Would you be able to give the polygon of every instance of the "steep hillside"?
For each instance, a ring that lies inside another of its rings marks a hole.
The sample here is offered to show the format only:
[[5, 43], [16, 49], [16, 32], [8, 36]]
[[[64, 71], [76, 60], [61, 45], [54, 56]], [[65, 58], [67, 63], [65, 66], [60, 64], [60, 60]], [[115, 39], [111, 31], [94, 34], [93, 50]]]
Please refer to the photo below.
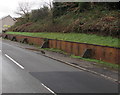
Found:
[[[78, 33], [87, 33], [100, 35], [105, 36], [120, 37], [120, 30], [119, 26], [120, 16], [120, 10], [116, 7], [115, 9], [113, 6], [110, 8], [108, 8], [107, 4], [103, 6], [102, 3], [98, 4], [84, 3], [55, 3], [54, 6], [54, 8], [50, 10], [48, 9], [42, 8], [32, 12], [30, 15], [30, 19], [26, 23], [25, 18], [23, 18], [16, 23], [16, 25], [10, 28], [9, 31], [20, 32], [54, 32], [71, 33], [71, 32]], [[110, 2], [109, 6], [111, 4]], [[89, 4], [89, 8], [88, 6]]]

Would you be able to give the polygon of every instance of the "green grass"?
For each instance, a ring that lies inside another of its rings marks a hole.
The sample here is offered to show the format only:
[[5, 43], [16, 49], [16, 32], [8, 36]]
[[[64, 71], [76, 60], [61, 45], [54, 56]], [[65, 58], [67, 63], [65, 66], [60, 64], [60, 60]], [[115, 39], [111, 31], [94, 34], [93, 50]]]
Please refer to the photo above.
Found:
[[56, 52], [63, 54], [67, 54], [67, 53], [61, 50], [52, 48], [39, 48], [41, 49], [49, 51]]
[[[106, 62], [94, 59], [85, 58], [79, 57], [81, 56], [70, 55], [70, 57], [80, 59], [91, 62], [95, 62], [96, 63], [101, 64], [101, 65], [109, 68], [118, 70], [119, 67], [120, 69], [120, 66], [119, 65]], [[61, 50], [52, 48], [45, 48], [42, 50], [48, 50], [49, 51], [56, 52], [64, 54], [68, 54], [67, 53]], [[41, 49], [41, 48], [40, 47], [40, 49]]]
[[46, 32], [36, 33], [20, 32], [7, 32], [7, 34], [11, 34], [22, 35], [35, 37], [39, 37], [52, 39], [61, 40], [69, 41], [76, 42], [84, 43], [93, 44], [107, 46], [118, 47], [120, 47], [120, 46], [118, 46], [118, 41], [119, 43], [120, 39], [116, 38], [109, 37], [105, 37], [91, 34], [76, 33], [50, 33]]
[[120, 68], [120, 65], [110, 63], [98, 60], [95, 59], [83, 58], [79, 56], [71, 55], [72, 58], [82, 59], [83, 60], [97, 63], [104, 65], [106, 67], [113, 68], [111, 69], [116, 69]]

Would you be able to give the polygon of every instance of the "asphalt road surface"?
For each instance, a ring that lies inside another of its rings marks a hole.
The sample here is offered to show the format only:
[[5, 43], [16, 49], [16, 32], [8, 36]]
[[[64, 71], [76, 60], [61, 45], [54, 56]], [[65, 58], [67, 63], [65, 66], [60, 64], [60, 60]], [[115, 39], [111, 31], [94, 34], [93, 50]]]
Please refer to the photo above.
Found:
[[[0, 62], [0, 71], [1, 76], [0, 77], [0, 81], [3, 80], [0, 83], [0, 86], [2, 89], [2, 93], [51, 93], [55, 94], [62, 93], [118, 93], [118, 84], [102, 77], [95, 75], [91, 73], [87, 72], [81, 70], [68, 65], [54, 60], [41, 55], [42, 54], [36, 54], [36, 53], [16, 46], [10, 45], [10, 44], [6, 42], [2, 42], [0, 45], [2, 44], [2, 48], [0, 51], [0, 61], [2, 60], [2, 62]], [[0, 90], [1, 92], [1, 88]]]

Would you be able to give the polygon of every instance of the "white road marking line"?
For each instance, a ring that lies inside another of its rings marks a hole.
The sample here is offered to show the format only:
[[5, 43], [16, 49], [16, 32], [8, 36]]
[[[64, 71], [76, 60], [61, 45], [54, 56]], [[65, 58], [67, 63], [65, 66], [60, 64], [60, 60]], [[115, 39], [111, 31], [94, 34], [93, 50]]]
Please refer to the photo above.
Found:
[[55, 95], [58, 95], [54, 93], [56, 92], [54, 92], [49, 88], [42, 83], [41, 82], [42, 86], [43, 86], [48, 90]]
[[9, 56], [6, 54], [4, 55], [12, 61], [18, 66], [22, 69], [24, 69], [24, 67], [17, 62]]
[[1, 53], [1, 49], [0, 51]]

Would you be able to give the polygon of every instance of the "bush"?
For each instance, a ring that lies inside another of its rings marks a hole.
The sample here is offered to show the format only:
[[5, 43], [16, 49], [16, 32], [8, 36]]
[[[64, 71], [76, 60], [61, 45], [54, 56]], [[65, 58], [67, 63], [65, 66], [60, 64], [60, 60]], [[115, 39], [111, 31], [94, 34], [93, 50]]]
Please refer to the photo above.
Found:
[[30, 20], [35, 22], [44, 18], [44, 19], [49, 16], [50, 16], [50, 13], [48, 7], [44, 6], [45, 7], [35, 10], [32, 11], [30, 16]]

